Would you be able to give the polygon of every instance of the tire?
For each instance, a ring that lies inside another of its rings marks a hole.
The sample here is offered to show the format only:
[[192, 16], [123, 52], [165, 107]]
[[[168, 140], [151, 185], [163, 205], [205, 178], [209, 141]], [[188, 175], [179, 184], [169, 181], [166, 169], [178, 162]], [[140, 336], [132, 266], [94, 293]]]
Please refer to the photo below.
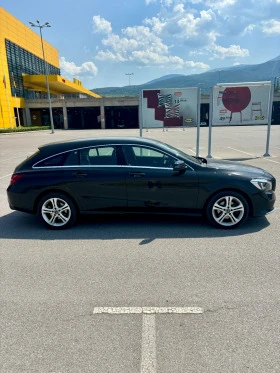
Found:
[[213, 196], [209, 201], [206, 207], [206, 216], [209, 222], [216, 227], [227, 229], [231, 229], [241, 225], [245, 222], [248, 216], [249, 212], [249, 206], [247, 200], [242, 195], [237, 192], [233, 191], [223, 191]]
[[57, 193], [53, 192], [44, 196], [40, 201], [38, 206], [37, 215], [40, 221], [48, 227], [48, 228], [56, 230], [69, 228], [76, 222], [77, 218], [77, 211], [76, 207], [70, 198], [65, 195], [61, 193]]

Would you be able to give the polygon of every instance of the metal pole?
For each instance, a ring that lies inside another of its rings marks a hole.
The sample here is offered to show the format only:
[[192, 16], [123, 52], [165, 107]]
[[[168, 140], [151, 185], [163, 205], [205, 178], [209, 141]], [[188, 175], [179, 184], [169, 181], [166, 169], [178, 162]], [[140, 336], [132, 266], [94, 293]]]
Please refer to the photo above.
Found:
[[200, 139], [200, 99], [201, 91], [199, 87], [197, 90], [197, 133], [196, 150], [196, 156], [199, 157], [199, 153]]
[[49, 81], [48, 77], [49, 73], [48, 66], [45, 57], [43, 40], [42, 35], [42, 28], [45, 27], [41, 25], [39, 26], [38, 26], [40, 30], [40, 34], [41, 40], [43, 57], [45, 66], [46, 82], [47, 90], [47, 94], [49, 103], [49, 107], [51, 126], [51, 132], [53, 135], [54, 131], [54, 125], [53, 118], [51, 101], [49, 85]]
[[143, 127], [143, 117], [142, 113], [143, 103], [143, 91], [140, 92], [139, 103], [140, 103], [139, 108], [139, 121], [140, 127], [139, 125], [140, 129], [140, 137], [142, 137]]
[[128, 75], [129, 79], [129, 87], [130, 85], [130, 81], [131, 75], [134, 75], [134, 73], [127, 73], [124, 75]]
[[[11, 112], [10, 101], [8, 96], [7, 87], [8, 86], [5, 86], [6, 96], [7, 101], [8, 105], [9, 120], [10, 122], [10, 128], [12, 128], [12, 123]], [[6, 76], [5, 79], [6, 81]], [[10, 84], [11, 86], [11, 81]]]
[[12, 72], [12, 77], [13, 83], [12, 81], [13, 86], [12, 90], [14, 91], [16, 103], [17, 115], [17, 116], [19, 127], [21, 127], [21, 125], [19, 113], [18, 103], [17, 101], [16, 88], [14, 78], [14, 76]]
[[208, 143], [208, 153], [207, 158], [212, 158], [211, 154], [211, 150], [212, 134], [212, 128], [213, 106], [213, 86], [210, 91], [210, 98], [209, 115], [209, 126]]
[[266, 147], [266, 151], [264, 155], [266, 158], [266, 156], [270, 156], [269, 151], [270, 136], [271, 128], [272, 112], [273, 98], [272, 100], [274, 87], [273, 84], [271, 84], [269, 100], [268, 107], [268, 121], [267, 136]]

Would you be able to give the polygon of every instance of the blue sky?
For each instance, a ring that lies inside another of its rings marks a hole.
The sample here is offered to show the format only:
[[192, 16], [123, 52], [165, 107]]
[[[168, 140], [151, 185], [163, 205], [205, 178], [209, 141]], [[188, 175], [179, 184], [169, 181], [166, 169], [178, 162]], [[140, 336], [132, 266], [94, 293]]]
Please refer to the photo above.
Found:
[[34, 1], [36, 0], [1, 0], [1, 6], [29, 27], [29, 21], [49, 22], [52, 27], [43, 30], [43, 37], [59, 50], [61, 74], [71, 80], [75, 77], [82, 80], [84, 86], [89, 89], [103, 87], [128, 85], [130, 77], [131, 84], [141, 84], [168, 74], [196, 74], [212, 69], [242, 64], [255, 64], [264, 62], [279, 55], [280, 47], [280, 0], [153, 0], [82, 0], [78, 1], [62, 0]]

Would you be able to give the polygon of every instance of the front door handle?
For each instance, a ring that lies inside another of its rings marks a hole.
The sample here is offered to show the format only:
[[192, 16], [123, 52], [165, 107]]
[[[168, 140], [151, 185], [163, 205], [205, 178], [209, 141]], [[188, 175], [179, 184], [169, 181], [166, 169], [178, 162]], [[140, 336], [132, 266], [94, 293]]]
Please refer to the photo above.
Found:
[[146, 175], [144, 172], [138, 172], [130, 171], [129, 174], [131, 176], [136, 177], [134, 178], [141, 177], [142, 177]]

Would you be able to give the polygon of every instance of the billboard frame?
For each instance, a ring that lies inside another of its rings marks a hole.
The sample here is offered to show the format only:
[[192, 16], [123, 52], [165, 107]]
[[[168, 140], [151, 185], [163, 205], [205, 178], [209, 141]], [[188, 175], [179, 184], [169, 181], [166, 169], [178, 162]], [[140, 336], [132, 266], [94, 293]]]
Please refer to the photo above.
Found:
[[[262, 124], [267, 126], [267, 131], [266, 148], [264, 156], [270, 156], [269, 151], [269, 147], [271, 127], [272, 112], [273, 98], [273, 84], [269, 81], [261, 81], [259, 82], [250, 82], [228, 83], [219, 83], [210, 89], [210, 95], [209, 116], [209, 120], [208, 143], [208, 153], [207, 158], [212, 158], [211, 152], [212, 144], [212, 127], [218, 127], [224, 125], [213, 125], [213, 106], [214, 90], [218, 87], [232, 87], [253, 86], [257, 86], [270, 85], [269, 94], [267, 104], [267, 123]], [[255, 124], [247, 124], [247, 126], [252, 126]], [[229, 125], [232, 126], [239, 126], [238, 125]], [[262, 125], [261, 123], [257, 125]]]

